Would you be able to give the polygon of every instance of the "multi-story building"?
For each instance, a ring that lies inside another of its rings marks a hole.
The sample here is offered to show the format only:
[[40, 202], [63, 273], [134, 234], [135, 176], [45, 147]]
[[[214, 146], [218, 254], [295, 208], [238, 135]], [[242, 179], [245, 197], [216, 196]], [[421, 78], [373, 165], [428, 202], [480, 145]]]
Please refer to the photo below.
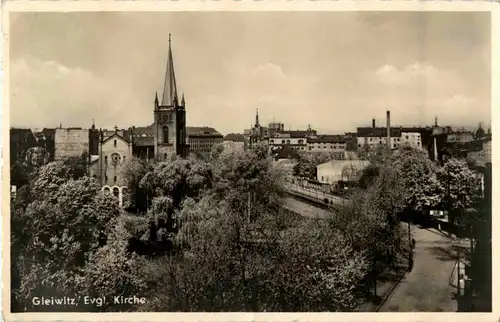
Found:
[[245, 151], [246, 144], [246, 140], [244, 136], [245, 135], [231, 133], [227, 135], [223, 138], [223, 142], [224, 150], [234, 152], [241, 152]]
[[37, 146], [37, 139], [35, 135], [31, 129], [19, 128], [10, 128], [10, 165], [14, 164], [17, 160], [23, 160], [26, 152], [31, 148]]
[[54, 142], [55, 144], [55, 152], [54, 159], [57, 161], [67, 158], [74, 157], [80, 157], [85, 153], [89, 154], [89, 144], [90, 138], [88, 129], [76, 128], [59, 128], [55, 130]]
[[284, 131], [280, 133], [277, 133], [272, 137], [268, 139], [268, 146], [270, 151], [287, 146], [294, 150], [302, 152], [307, 152], [307, 145], [308, 131], [301, 131], [297, 130], [295, 131]]
[[470, 131], [468, 131], [464, 129], [456, 129], [458, 130], [453, 130], [447, 134], [447, 141], [448, 143], [457, 142], [465, 143], [466, 142], [470, 142], [474, 140], [474, 133]]
[[347, 139], [340, 135], [319, 135], [315, 137], [309, 137], [307, 140], [307, 152], [338, 152], [343, 154], [344, 151], [346, 151]]
[[188, 135], [188, 143], [190, 147], [190, 153], [198, 154], [206, 157], [209, 156], [212, 151], [213, 146], [217, 144], [221, 144], [223, 141], [223, 135], [221, 134], [213, 128], [209, 127], [187, 127]]

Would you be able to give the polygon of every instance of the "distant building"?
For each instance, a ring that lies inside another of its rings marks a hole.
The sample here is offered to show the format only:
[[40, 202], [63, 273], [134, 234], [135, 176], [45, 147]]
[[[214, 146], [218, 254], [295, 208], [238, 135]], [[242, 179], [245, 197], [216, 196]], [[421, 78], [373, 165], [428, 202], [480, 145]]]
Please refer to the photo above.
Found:
[[[387, 145], [387, 128], [383, 127], [357, 127], [357, 139], [358, 149], [365, 147], [374, 148], [380, 145]], [[390, 144], [391, 148], [395, 148], [400, 145], [401, 141], [401, 128], [390, 127]]]
[[209, 156], [212, 151], [214, 145], [223, 143], [223, 135], [221, 134], [213, 128], [209, 127], [187, 127], [188, 135], [188, 142], [190, 149], [190, 153], [199, 154], [206, 156]]
[[67, 158], [76, 157], [81, 157], [84, 153], [89, 154], [89, 144], [90, 140], [89, 135], [89, 130], [80, 128], [59, 128], [55, 130], [54, 142], [55, 144], [55, 151], [54, 160], [59, 161]]
[[340, 182], [353, 182], [359, 180], [360, 175], [362, 170], [367, 167], [370, 163], [368, 161], [358, 160], [334, 160], [318, 165], [317, 168], [317, 181], [323, 183], [332, 184], [336, 184]]
[[14, 164], [17, 160], [24, 160], [25, 153], [31, 148], [37, 146], [38, 142], [35, 135], [31, 129], [17, 128], [10, 128], [10, 165]]
[[236, 134], [232, 133], [227, 135], [223, 138], [223, 142], [224, 150], [234, 152], [241, 152], [245, 150], [246, 145], [246, 141], [245, 137], [241, 134]]
[[474, 140], [474, 133], [471, 132], [464, 129], [459, 129], [448, 133], [447, 136], [447, 141], [448, 143], [459, 142], [461, 143], [470, 142]]
[[307, 152], [338, 152], [342, 154], [346, 149], [347, 144], [347, 140], [344, 136], [336, 135], [318, 135], [318, 136], [307, 138]]

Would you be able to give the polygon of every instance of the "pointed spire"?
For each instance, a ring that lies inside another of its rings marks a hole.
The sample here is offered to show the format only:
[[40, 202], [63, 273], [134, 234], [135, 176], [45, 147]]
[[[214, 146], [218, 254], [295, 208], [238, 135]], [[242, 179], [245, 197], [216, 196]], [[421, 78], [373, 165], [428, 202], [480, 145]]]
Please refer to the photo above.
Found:
[[158, 109], [159, 104], [158, 95], [156, 91], [155, 93], [154, 106], [155, 110]]
[[185, 100], [184, 93], [182, 93], [181, 105], [184, 106], [185, 106]]
[[169, 34], [169, 41], [168, 58], [166, 72], [165, 76], [164, 89], [162, 101], [162, 106], [173, 106], [175, 101], [177, 101], [177, 92], [175, 74], [171, 46], [171, 34]]

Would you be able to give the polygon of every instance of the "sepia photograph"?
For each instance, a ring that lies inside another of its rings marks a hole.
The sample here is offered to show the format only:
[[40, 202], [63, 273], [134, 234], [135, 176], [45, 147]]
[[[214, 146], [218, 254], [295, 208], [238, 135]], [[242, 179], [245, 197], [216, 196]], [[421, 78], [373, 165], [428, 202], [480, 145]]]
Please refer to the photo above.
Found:
[[220, 312], [492, 312], [492, 144], [493, 14], [487, 11], [190, 11], [13, 11], [8, 14], [8, 109], [9, 147], [4, 149], [10, 184], [9, 250], [10, 301], [6, 309], [13, 313]]

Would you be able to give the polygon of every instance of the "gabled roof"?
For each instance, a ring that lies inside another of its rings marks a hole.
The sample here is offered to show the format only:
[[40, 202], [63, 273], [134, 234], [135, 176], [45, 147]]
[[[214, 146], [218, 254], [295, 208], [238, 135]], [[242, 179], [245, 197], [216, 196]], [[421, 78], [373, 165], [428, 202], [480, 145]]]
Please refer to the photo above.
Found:
[[103, 142], [103, 144], [114, 138], [118, 138], [122, 140], [127, 143], [130, 143], [130, 141], [116, 133], [106, 138]]

